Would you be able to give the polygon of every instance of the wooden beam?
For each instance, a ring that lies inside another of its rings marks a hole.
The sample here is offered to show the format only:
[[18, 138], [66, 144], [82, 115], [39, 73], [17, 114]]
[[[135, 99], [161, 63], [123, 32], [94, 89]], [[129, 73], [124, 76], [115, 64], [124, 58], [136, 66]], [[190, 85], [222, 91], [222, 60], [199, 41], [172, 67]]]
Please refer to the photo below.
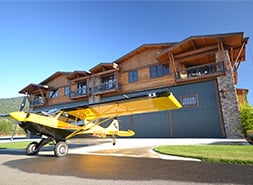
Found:
[[173, 53], [170, 52], [168, 55], [169, 55], [169, 61], [171, 64], [172, 68], [175, 74], [176, 71], [175, 62], [174, 58]]
[[207, 51], [203, 53], [199, 53], [194, 55], [187, 56], [175, 59], [177, 62], [183, 62], [183, 61], [192, 59], [207, 55], [213, 54], [217, 52], [217, 50], [212, 50], [208, 51], [207, 53]]
[[214, 45], [210, 46], [203, 48], [198, 49], [191, 51], [178, 54], [174, 56], [175, 60], [177, 60], [183, 58], [189, 57], [189, 56], [201, 54], [202, 55], [206, 53], [207, 51], [207, 53], [214, 50], [217, 50], [218, 46], [217, 48], [217, 45]]
[[246, 44], [246, 42], [243, 42], [242, 46], [241, 47], [239, 52], [235, 61], [235, 63], [237, 63], [242, 52]]
[[217, 40], [217, 41], [219, 56], [221, 61], [224, 61], [225, 60], [224, 55], [224, 49], [222, 41], [219, 37]]
[[191, 40], [191, 44], [194, 50], [198, 49], [197, 48], [195, 43], [193, 39]]
[[237, 62], [234, 64], [234, 71], [237, 71], [238, 70], [241, 63], [241, 60]]
[[234, 66], [235, 64], [235, 60], [234, 62], [233, 55], [234, 55], [233, 52], [233, 48], [230, 48], [230, 55], [231, 65]]

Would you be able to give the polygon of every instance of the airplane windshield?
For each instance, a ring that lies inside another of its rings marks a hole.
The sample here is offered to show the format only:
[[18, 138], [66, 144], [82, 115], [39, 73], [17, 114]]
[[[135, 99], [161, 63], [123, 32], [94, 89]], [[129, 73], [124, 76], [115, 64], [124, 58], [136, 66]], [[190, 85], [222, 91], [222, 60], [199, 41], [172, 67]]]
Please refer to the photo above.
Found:
[[78, 121], [80, 121], [80, 119], [72, 115], [65, 113], [67, 112], [62, 112], [58, 119], [58, 120], [71, 124], [77, 125]]

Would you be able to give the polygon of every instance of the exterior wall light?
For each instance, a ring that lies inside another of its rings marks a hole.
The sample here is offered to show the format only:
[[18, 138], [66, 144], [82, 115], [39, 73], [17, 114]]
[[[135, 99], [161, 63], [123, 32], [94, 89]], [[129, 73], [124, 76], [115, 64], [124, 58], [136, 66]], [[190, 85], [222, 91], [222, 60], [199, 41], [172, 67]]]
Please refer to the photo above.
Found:
[[226, 97], [227, 90], [226, 89], [222, 89], [221, 91], [220, 89], [220, 93], [221, 93], [223, 98], [227, 98]]

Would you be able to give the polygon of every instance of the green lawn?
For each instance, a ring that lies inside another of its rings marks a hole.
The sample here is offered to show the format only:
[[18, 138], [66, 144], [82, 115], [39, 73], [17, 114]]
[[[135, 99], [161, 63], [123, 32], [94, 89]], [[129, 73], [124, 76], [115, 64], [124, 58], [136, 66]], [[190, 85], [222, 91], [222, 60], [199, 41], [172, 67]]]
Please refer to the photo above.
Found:
[[196, 145], [174, 146], [170, 145], [172, 146], [160, 146], [155, 148], [155, 151], [159, 152], [159, 153], [178, 156], [188, 157], [201, 159], [202, 161], [215, 162], [223, 162], [235, 164], [253, 164], [253, 146], [251, 145]]
[[9, 142], [7, 143], [0, 143], [0, 149], [22, 149], [26, 148], [26, 146], [31, 142]]

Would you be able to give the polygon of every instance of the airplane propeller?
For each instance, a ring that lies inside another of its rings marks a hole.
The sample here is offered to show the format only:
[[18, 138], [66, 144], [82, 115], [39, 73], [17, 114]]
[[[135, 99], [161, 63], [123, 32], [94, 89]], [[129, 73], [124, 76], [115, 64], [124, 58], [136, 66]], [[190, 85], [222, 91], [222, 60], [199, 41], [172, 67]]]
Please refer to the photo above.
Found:
[[[19, 111], [23, 111], [24, 108], [26, 103], [27, 96], [28, 95], [24, 96], [22, 101], [20, 105]], [[17, 120], [15, 126], [14, 124], [14, 129], [12, 133], [11, 140], [12, 142], [13, 140], [13, 138], [16, 132], [17, 126], [19, 123]]]

